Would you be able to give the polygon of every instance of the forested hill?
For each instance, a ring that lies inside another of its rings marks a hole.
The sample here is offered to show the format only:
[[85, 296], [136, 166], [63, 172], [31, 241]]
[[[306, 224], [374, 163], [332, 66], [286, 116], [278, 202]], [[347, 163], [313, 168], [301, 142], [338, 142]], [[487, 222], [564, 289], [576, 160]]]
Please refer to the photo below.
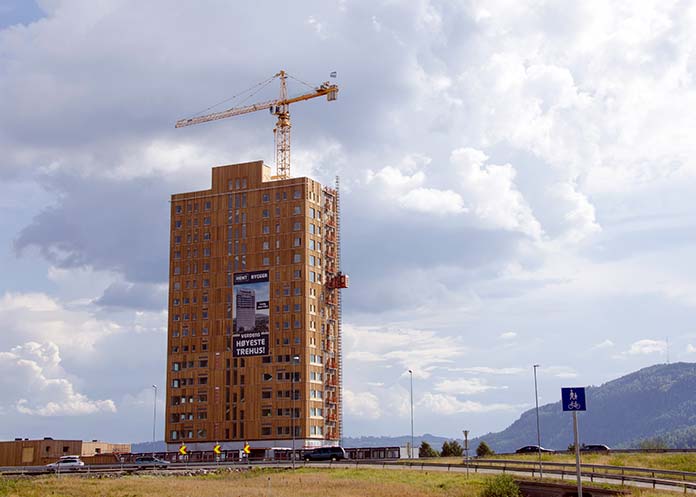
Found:
[[[578, 414], [581, 443], [606, 444], [613, 448], [636, 447], [642, 442], [649, 440], [660, 445], [677, 448], [696, 447], [696, 363], [675, 363], [651, 366], [596, 387], [587, 387], [587, 411]], [[564, 451], [573, 440], [572, 414], [563, 412], [560, 401], [542, 406], [539, 410], [542, 446]], [[532, 409], [523, 413], [520, 418], [506, 429], [497, 433], [490, 433], [473, 440], [474, 445], [483, 439], [497, 452], [510, 452], [521, 446], [535, 444], [537, 440], [535, 411]]]

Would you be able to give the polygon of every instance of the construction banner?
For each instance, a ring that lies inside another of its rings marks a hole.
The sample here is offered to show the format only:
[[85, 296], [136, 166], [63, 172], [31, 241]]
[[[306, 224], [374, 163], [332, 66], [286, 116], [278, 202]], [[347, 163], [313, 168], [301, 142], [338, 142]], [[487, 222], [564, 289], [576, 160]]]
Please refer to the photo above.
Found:
[[269, 271], [253, 271], [255, 272], [234, 273], [233, 298], [234, 311], [233, 316], [233, 357], [242, 357], [268, 355], [269, 351], [270, 282]]

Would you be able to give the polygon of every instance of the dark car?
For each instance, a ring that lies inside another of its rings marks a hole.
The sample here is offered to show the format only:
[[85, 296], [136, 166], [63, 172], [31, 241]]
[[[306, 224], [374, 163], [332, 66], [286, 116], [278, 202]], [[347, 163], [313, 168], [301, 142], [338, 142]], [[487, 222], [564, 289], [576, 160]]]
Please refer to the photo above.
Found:
[[519, 448], [515, 452], [519, 454], [534, 453], [542, 452], [543, 453], [553, 453], [554, 451], [553, 450], [544, 448], [537, 445], [530, 445]]
[[161, 467], [169, 465], [169, 461], [166, 461], [153, 456], [140, 456], [135, 458], [134, 462], [137, 466], [145, 468], [150, 468]]
[[305, 454], [304, 457], [305, 461], [334, 461], [346, 459], [346, 455], [345, 450], [341, 447], [336, 446], [334, 447], [323, 447], [315, 449]]
[[590, 452], [597, 451], [595, 452], [607, 451], [611, 450], [607, 445], [601, 444], [586, 444], [588, 445], [583, 444], [580, 448], [580, 451]]

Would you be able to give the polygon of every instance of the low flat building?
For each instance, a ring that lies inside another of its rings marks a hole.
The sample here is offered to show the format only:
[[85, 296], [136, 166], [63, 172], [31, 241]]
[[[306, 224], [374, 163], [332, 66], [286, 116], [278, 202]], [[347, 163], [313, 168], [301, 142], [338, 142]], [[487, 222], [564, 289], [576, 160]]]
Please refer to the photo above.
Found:
[[69, 455], [88, 456], [113, 453], [129, 453], [131, 448], [130, 444], [115, 444], [97, 441], [84, 442], [80, 440], [55, 440], [49, 437], [35, 440], [18, 438], [12, 441], [0, 441], [0, 466], [33, 466], [44, 465], [57, 460], [61, 457]]

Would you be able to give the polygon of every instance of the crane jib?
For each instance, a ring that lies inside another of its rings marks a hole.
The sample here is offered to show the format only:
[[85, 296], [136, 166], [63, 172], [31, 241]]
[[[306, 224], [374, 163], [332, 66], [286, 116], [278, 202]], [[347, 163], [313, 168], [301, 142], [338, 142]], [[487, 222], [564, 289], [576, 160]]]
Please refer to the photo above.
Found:
[[175, 128], [179, 128], [226, 118], [266, 109], [270, 109], [271, 114], [278, 116], [277, 128], [282, 136], [276, 142], [276, 158], [277, 176], [281, 178], [290, 177], [290, 138], [289, 134], [290, 124], [289, 105], [295, 103], [325, 95], [328, 101], [336, 100], [339, 89], [337, 85], [325, 82], [311, 91], [294, 97], [288, 98], [286, 86], [287, 73], [281, 71], [275, 76], [280, 78], [281, 84], [280, 98], [273, 100], [230, 109], [206, 115], [176, 121]]

